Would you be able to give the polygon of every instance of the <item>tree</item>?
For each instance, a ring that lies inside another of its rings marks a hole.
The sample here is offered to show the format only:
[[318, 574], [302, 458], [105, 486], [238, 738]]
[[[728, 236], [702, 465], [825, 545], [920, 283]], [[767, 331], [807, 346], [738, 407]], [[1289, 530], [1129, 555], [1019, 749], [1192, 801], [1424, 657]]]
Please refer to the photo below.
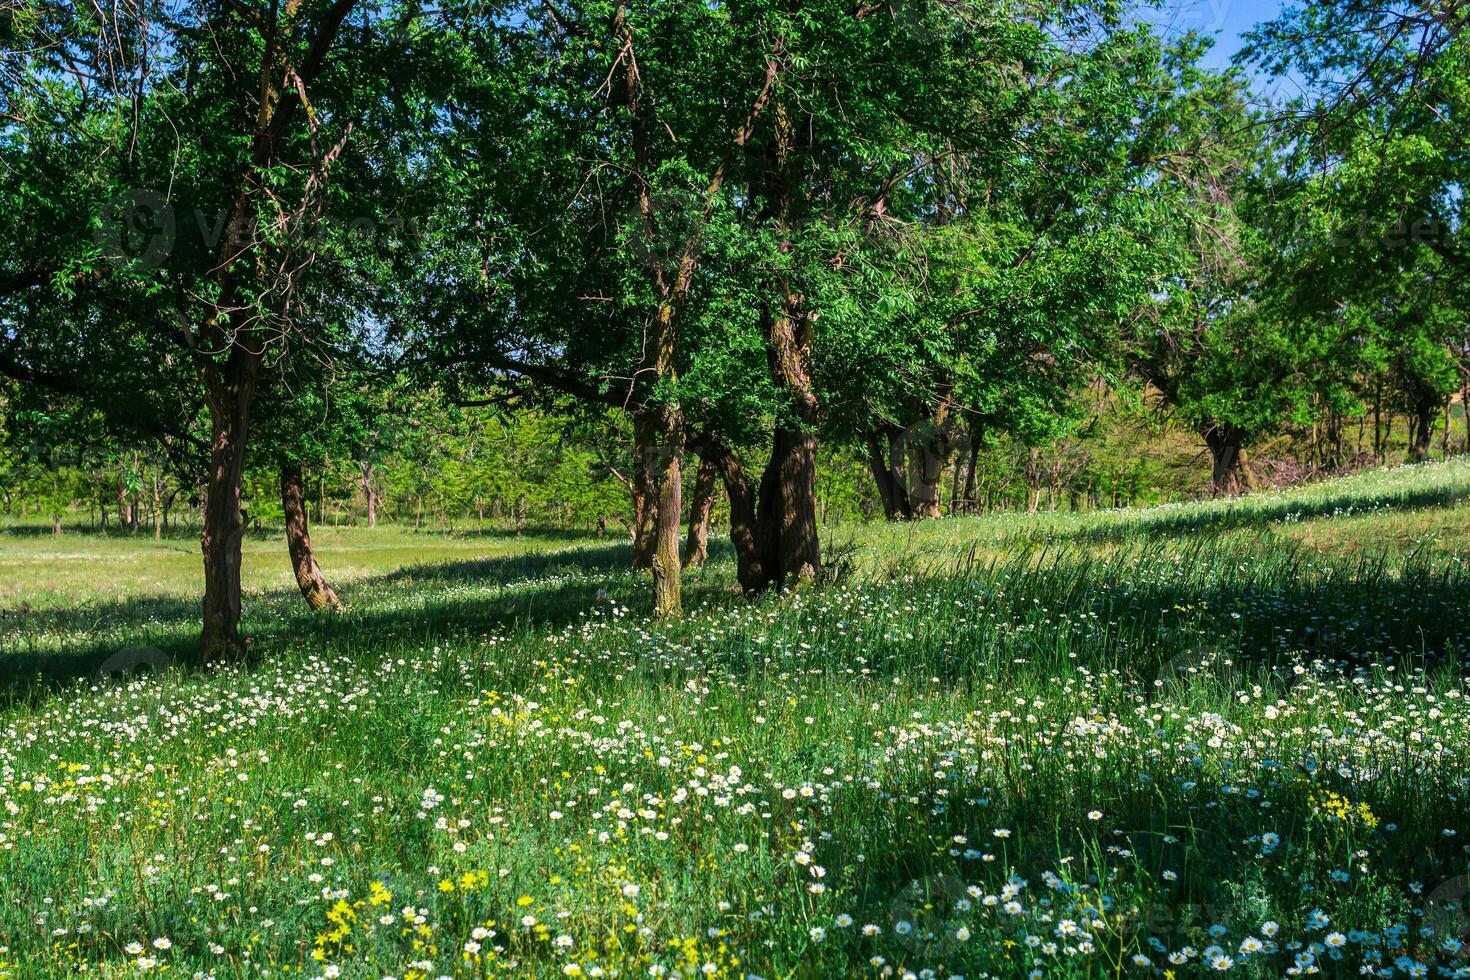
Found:
[[1300, 313], [1351, 323], [1366, 376], [1360, 384], [1378, 409], [1386, 385], [1412, 420], [1411, 459], [1428, 455], [1433, 424], [1460, 383], [1470, 302], [1470, 250], [1465, 243], [1465, 188], [1470, 172], [1464, 148], [1470, 135], [1470, 40], [1465, 33], [1470, 7], [1456, 0], [1438, 0], [1405, 6], [1312, 2], [1287, 10], [1253, 30], [1241, 60], [1275, 76], [1292, 75], [1301, 94], [1282, 109], [1277, 124], [1293, 149], [1288, 161], [1301, 189], [1297, 205], [1309, 232], [1295, 255], [1293, 302]]
[[[484, 74], [466, 78], [449, 111], [461, 124], [442, 137], [445, 226], [475, 232], [431, 241], [417, 265], [436, 270], [404, 334], [440, 370], [455, 370], [467, 388], [520, 378], [631, 414], [638, 459], [631, 482], [648, 527], [634, 542], [648, 544], [660, 615], [676, 608], [676, 548], [684, 453], [692, 447], [724, 479], [743, 587], [752, 593], [816, 578], [820, 570], [815, 489], [817, 439], [828, 418], [823, 381], [850, 367], [873, 318], [872, 300], [890, 304], [915, 273], [909, 231], [934, 209], [937, 173], [962, 157], [981, 175], [966, 193], [1007, 186], [1005, 163], [1049, 147], [1028, 142], [1035, 101], [1068, 62], [1048, 31], [1077, 29], [1087, 12], [1074, 8], [1025, 13], [981, 4], [937, 5], [919, 11], [923, 25], [873, 9], [822, 2], [792, 6], [758, 1], [720, 7], [614, 3], [528, 9], [523, 32], [469, 38], [484, 60], [515, 63], [536, 85], [513, 93]], [[1053, 223], [1065, 216], [1065, 205], [1053, 201]]]
[[[19, 41], [7, 61], [3, 149], [7, 168], [26, 177], [6, 188], [7, 240], [15, 246], [2, 276], [6, 374], [92, 400], [111, 370], [133, 353], [139, 360], [125, 372], [148, 380], [132, 391], [188, 391], [205, 406], [209, 430], [203, 528], [204, 586], [201, 650], [207, 660], [240, 654], [240, 495], [252, 418], [269, 366], [289, 354], [286, 337], [305, 344], [316, 309], [348, 303], [364, 283], [351, 272], [362, 245], [326, 216], [328, 199], [368, 212], [391, 168], [368, 166], [363, 136], [406, 99], [385, 96], [398, 71], [391, 48], [416, 15], [352, 0], [287, 5], [244, 3], [191, 3], [159, 18], [141, 5], [104, 19], [96, 8], [63, 2], [9, 24]], [[94, 227], [97, 240], [81, 240], [75, 229]], [[80, 362], [65, 349], [85, 351]]]
[[1169, 52], [1166, 107], [1144, 139], [1148, 153], [1160, 162], [1158, 245], [1174, 257], [1175, 270], [1155, 295], [1137, 309], [1126, 336], [1125, 354], [1131, 370], [1155, 392], [1164, 407], [1200, 436], [1208, 450], [1214, 493], [1232, 495], [1250, 482], [1244, 455], [1250, 441], [1292, 422], [1303, 423], [1309, 418], [1310, 374], [1302, 355], [1321, 327], [1320, 320], [1296, 314], [1283, 303], [1287, 280], [1280, 261], [1283, 242], [1271, 236], [1272, 219], [1289, 208], [1276, 181], [1271, 149], [1256, 146], [1245, 81], [1236, 71], [1216, 72], [1199, 68], [1198, 60], [1208, 42], [1186, 37]]

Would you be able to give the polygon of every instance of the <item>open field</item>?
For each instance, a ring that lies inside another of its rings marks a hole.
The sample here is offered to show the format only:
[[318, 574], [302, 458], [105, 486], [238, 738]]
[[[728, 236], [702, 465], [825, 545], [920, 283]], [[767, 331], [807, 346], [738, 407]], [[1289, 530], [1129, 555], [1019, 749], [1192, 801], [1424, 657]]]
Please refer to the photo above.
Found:
[[[1249, 499], [1097, 514], [1008, 515], [834, 531], [828, 587], [748, 605], [736, 593], [727, 550], [685, 581], [687, 616], [667, 625], [647, 621], [648, 582], [626, 571], [627, 545], [553, 537], [318, 529], [316, 549], [348, 608], [311, 615], [293, 591], [282, 544], [272, 536], [247, 541], [245, 631], [253, 636], [251, 664], [203, 673], [190, 665], [199, 560], [196, 541], [0, 535], [0, 704], [0, 978], [134, 975], [436, 978], [442, 976], [922, 976], [1283, 975], [1470, 976], [1470, 617], [1470, 463], [1389, 470]], [[98, 665], [145, 646], [173, 664], [124, 679], [97, 676]]]

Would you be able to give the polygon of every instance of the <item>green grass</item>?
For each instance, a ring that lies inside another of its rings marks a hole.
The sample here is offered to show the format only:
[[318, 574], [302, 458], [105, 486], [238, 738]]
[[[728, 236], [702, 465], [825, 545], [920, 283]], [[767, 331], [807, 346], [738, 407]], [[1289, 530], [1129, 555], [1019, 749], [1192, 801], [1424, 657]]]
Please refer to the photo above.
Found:
[[[1398, 469], [1247, 500], [1090, 515], [1013, 515], [834, 531], [837, 580], [823, 589], [744, 604], [724, 550], [686, 586], [690, 615], [673, 625], [647, 621], [648, 583], [626, 571], [627, 546], [589, 541], [351, 530], [315, 534], [323, 563], [349, 604], [339, 615], [311, 615], [291, 591], [281, 543], [252, 538], [246, 561], [251, 664], [203, 673], [189, 659], [197, 559], [192, 541], [0, 536], [0, 661], [12, 666], [0, 731], [0, 976], [136, 975], [341, 977], [751, 975], [1081, 976], [1216, 973], [1247, 974], [1469, 975], [1470, 744], [1466, 698], [1470, 464]], [[90, 673], [110, 656], [141, 644], [159, 648], [176, 666], [118, 681]]]

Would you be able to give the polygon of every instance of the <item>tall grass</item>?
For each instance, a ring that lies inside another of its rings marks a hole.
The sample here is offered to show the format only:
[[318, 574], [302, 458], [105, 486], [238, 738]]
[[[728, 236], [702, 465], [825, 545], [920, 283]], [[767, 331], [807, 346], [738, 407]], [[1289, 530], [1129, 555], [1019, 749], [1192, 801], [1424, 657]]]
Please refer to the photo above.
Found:
[[[0, 735], [0, 976], [132, 975], [414, 977], [513, 975], [999, 976], [1175, 973], [1467, 975], [1470, 757], [1465, 566], [1455, 550], [1379, 533], [1349, 552], [1313, 541], [1430, 517], [1451, 530], [1462, 524], [1470, 468], [1452, 465], [1400, 470], [1261, 499], [1098, 515], [975, 518], [907, 528], [844, 529], [837, 537], [857, 549], [836, 584], [747, 605], [736, 596], [727, 558], [692, 579], [688, 617], [657, 626], [645, 618], [647, 583], [625, 571], [626, 547], [486, 544], [417, 540], [395, 531], [361, 539], [341, 615], [311, 617], [283, 587], [256, 592], [249, 605], [253, 663], [206, 673], [187, 664], [192, 602], [185, 577], [111, 592], [100, 583], [153, 557], [153, 543], [68, 542], [91, 558], [90, 585], [40, 599], [14, 578], [0, 640], [16, 672]], [[177, 666], [118, 679], [86, 672], [136, 645], [156, 646]]]

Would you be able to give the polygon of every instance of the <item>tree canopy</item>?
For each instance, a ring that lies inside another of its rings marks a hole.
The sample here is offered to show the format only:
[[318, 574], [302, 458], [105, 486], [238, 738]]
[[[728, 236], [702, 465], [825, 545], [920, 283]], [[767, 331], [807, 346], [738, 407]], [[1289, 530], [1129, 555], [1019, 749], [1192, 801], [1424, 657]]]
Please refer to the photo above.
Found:
[[[26, 484], [58, 514], [120, 472], [153, 473], [199, 506], [204, 570], [201, 650], [208, 659], [241, 655], [240, 543], [257, 472], [271, 471], [301, 592], [316, 607], [338, 603], [311, 551], [306, 512], [323, 516], [326, 473], [359, 493], [370, 524], [384, 498], [435, 508], [523, 521], [529, 511], [608, 526], [609, 498], [625, 500], [635, 565], [652, 572], [656, 615], [679, 613], [681, 568], [698, 562], [717, 489], [745, 593], [811, 586], [827, 579], [819, 530], [826, 503], [818, 475], [866, 471], [874, 507], [893, 520], [975, 510], [995, 466], [1022, 474], [1034, 507], [1041, 483], [1076, 471], [1101, 398], [1145, 405], [1204, 444], [1215, 493], [1233, 493], [1254, 479], [1248, 450], [1309, 432], [1314, 467], [1347, 467], [1346, 427], [1373, 415], [1376, 459], [1396, 412], [1409, 420], [1408, 454], [1426, 458], [1439, 417], [1466, 386], [1467, 45], [1463, 4], [1386, 8], [1312, 0], [1255, 29], [1238, 69], [1205, 68], [1208, 38], [1165, 38], [1111, 0], [913, 2], [601, 0], [423, 6], [349, 0], [130, 0], [109, 17], [86, 4], [23, 5], [0, 21], [0, 367], [6, 439], [107, 447], [100, 464], [34, 472]], [[1292, 77], [1295, 98], [1263, 108], [1253, 88], [1261, 76]], [[1115, 490], [1138, 474], [1120, 463], [1106, 477]]]

